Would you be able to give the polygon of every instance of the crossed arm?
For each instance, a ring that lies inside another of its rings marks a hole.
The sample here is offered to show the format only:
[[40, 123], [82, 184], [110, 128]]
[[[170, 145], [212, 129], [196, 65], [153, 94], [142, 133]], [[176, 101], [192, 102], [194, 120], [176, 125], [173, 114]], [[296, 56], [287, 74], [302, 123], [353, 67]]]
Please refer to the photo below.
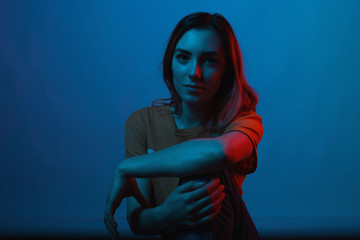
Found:
[[116, 169], [107, 199], [104, 218], [105, 225], [114, 238], [118, 238], [119, 234], [116, 229], [117, 225], [114, 216], [116, 210], [124, 197], [133, 196], [138, 202], [144, 206], [151, 207], [147, 201], [140, 192], [136, 183], [135, 178], [168, 177], [180, 177], [199, 174], [224, 168], [246, 159], [250, 156], [253, 150], [253, 146], [251, 141], [243, 132], [234, 131], [215, 138], [200, 138], [181, 143], [168, 148], [157, 151], [156, 152], [127, 159], [120, 163]]
[[238, 131], [234, 131], [215, 138], [201, 138], [188, 141], [145, 155], [138, 156], [131, 158], [125, 160], [119, 164], [117, 170], [125, 177], [147, 178], [156, 177], [180, 177], [199, 174], [216, 170], [233, 165], [240, 161], [247, 159], [251, 154], [253, 150], [253, 146], [251, 140], [243, 133]]

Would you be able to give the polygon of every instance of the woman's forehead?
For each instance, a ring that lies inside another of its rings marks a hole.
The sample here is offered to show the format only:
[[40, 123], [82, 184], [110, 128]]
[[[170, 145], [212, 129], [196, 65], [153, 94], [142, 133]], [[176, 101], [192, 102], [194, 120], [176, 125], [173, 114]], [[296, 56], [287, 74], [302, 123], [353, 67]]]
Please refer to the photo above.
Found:
[[190, 52], [197, 53], [206, 52], [210, 52], [214, 51], [219, 53], [220, 55], [221, 47], [221, 39], [217, 32], [215, 30], [209, 29], [192, 29], [188, 31], [181, 37], [176, 46], [176, 49], [182, 49]]

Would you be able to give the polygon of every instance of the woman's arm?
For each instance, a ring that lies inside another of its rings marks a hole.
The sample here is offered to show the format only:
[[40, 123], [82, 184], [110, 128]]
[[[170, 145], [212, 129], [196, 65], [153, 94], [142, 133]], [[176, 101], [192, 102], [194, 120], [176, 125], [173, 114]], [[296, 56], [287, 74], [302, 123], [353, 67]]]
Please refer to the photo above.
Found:
[[185, 176], [203, 173], [223, 168], [248, 158], [254, 149], [251, 140], [244, 134], [240, 132], [234, 131], [216, 138], [209, 139], [205, 138], [192, 140], [149, 154], [131, 158], [132, 160], [127, 159], [120, 164], [115, 171], [112, 183], [108, 195], [104, 215], [104, 222], [109, 232], [115, 238], [119, 238], [119, 234], [117, 230], [117, 224], [114, 218], [115, 212], [124, 197], [133, 196], [145, 207], [149, 204], [140, 193], [134, 177], [141, 178], [175, 176]]
[[180, 177], [199, 174], [216, 170], [235, 164], [239, 161], [246, 159], [250, 156], [253, 150], [253, 146], [251, 140], [243, 133], [238, 131], [234, 131], [215, 138], [201, 138], [188, 141], [148, 154], [126, 159], [118, 165], [117, 170], [125, 177], [147, 178], [156, 177]]
[[[127, 197], [127, 220], [131, 230], [135, 234], [146, 235], [150, 235], [159, 234], [165, 230], [165, 224], [162, 223], [159, 218], [160, 214], [159, 211], [159, 207], [150, 208], [146, 208], [141, 205], [136, 199], [132, 197]], [[139, 189], [148, 202], [150, 203], [151, 193], [151, 184], [149, 178], [137, 178], [136, 181]]]

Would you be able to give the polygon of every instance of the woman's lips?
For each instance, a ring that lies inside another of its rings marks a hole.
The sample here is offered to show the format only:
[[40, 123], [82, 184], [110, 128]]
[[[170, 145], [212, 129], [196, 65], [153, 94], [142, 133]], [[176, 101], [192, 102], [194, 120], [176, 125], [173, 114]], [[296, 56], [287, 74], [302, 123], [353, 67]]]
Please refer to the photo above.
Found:
[[186, 84], [183, 86], [195, 89], [204, 89], [204, 87], [196, 85], [194, 85]]

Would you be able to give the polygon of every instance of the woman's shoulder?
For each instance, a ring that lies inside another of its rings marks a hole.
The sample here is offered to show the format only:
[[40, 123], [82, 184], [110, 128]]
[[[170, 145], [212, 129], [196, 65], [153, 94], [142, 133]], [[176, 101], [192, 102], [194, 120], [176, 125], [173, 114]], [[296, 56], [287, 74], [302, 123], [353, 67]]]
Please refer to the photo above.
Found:
[[145, 123], [150, 121], [151, 119], [155, 120], [159, 120], [159, 118], [161, 118], [167, 115], [170, 111], [170, 107], [166, 105], [163, 105], [159, 106], [150, 106], [142, 108], [137, 110], [132, 113], [131, 114], [127, 120], [127, 122], [135, 122], [139, 123], [141, 122]]
[[261, 116], [258, 115], [256, 111], [245, 111], [240, 113], [234, 118], [234, 122], [239, 121], [241, 121], [247, 119], [251, 119], [256, 120], [262, 122], [262, 120]]

